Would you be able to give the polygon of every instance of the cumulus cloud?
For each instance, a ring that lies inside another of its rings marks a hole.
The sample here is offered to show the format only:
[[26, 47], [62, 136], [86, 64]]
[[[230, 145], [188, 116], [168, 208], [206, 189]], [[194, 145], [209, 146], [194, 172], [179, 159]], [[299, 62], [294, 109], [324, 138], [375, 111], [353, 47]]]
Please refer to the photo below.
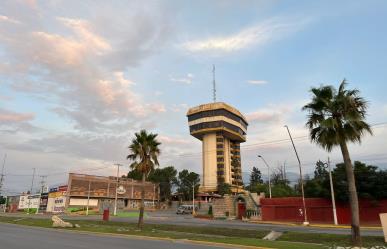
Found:
[[228, 53], [250, 48], [254, 46], [261, 46], [265, 45], [269, 42], [275, 40], [280, 39], [291, 33], [295, 32], [305, 25], [305, 21], [294, 21], [286, 19], [277, 18], [273, 18], [243, 29], [237, 33], [225, 36], [221, 35], [197, 40], [188, 41], [182, 44], [182, 47], [186, 50], [194, 53], [198, 52], [211, 53]]
[[185, 84], [191, 84], [194, 77], [194, 75], [190, 73], [189, 72], [186, 76], [182, 77], [176, 77], [170, 76], [170, 79], [171, 81]]
[[[144, 36], [138, 36], [137, 32], [129, 32], [117, 33], [113, 30], [110, 34], [91, 21], [78, 18], [54, 17], [53, 23], [56, 27], [56, 32], [38, 26], [21, 28], [20, 30], [1, 30], [0, 39], [5, 48], [5, 53], [8, 58], [13, 58], [9, 64], [4, 66], [2, 71], [6, 74], [9, 84], [14, 90], [37, 94], [46, 99], [50, 98], [54, 100], [50, 109], [59, 115], [71, 121], [76, 129], [87, 130], [109, 129], [111, 131], [115, 131], [115, 126], [124, 123], [130, 124], [136, 118], [141, 117], [144, 123], [146, 118], [154, 118], [150, 115], [165, 112], [165, 107], [160, 103], [145, 103], [142, 96], [135, 92], [133, 88], [135, 84], [126, 71], [127, 67], [134, 67], [152, 53], [153, 46], [163, 43], [163, 38], [159, 34], [164, 28], [151, 13], [144, 13], [141, 17], [151, 28], [142, 30]], [[137, 29], [133, 22], [128, 22], [127, 30]], [[126, 64], [122, 60], [124, 55], [129, 56], [125, 58]], [[133, 15], [133, 20], [140, 16]], [[152, 25], [155, 21], [159, 25]]]
[[6, 22], [14, 24], [18, 24], [21, 23], [17, 20], [4, 15], [0, 15], [0, 22]]
[[279, 108], [265, 108], [246, 114], [246, 117], [249, 122], [268, 123], [273, 122], [277, 122], [284, 118], [287, 109], [285, 108], [277, 107]]
[[264, 80], [248, 80], [247, 83], [255, 85], [263, 85], [268, 83], [268, 81]]
[[29, 121], [35, 118], [35, 114], [31, 113], [19, 113], [10, 111], [0, 108], [0, 121], [1, 123], [16, 122], [20, 122]]

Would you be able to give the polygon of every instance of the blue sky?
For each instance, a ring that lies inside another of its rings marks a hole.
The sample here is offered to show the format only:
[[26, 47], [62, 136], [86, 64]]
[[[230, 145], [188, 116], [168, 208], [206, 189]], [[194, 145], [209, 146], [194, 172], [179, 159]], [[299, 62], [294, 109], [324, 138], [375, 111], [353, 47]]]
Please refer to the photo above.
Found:
[[[161, 166], [172, 165], [180, 169], [186, 168], [201, 173], [200, 142], [189, 136], [186, 115], [187, 108], [212, 101], [212, 65], [216, 64], [217, 99], [233, 105], [249, 118], [248, 140], [242, 149], [243, 172], [249, 172], [253, 166], [264, 167], [255, 157], [261, 153], [274, 168], [286, 161], [289, 171], [297, 172], [296, 159], [289, 142], [269, 143], [288, 138], [283, 125], [288, 124], [296, 138], [296, 143], [306, 172], [312, 172], [314, 161], [330, 156], [335, 164], [341, 160], [339, 151], [335, 150], [329, 155], [306, 139], [305, 115], [300, 109], [310, 98], [309, 89], [320, 84], [338, 85], [344, 77], [348, 80], [350, 88], [358, 88], [370, 104], [368, 120], [371, 124], [387, 122], [386, 80], [387, 22], [387, 3], [382, 1], [148, 1], [113, 2], [99, 1], [18, 1], [0, 2], [0, 154], [8, 153], [5, 188], [9, 193], [28, 189], [32, 168], [36, 167], [38, 175], [47, 175], [50, 184], [65, 182], [68, 171], [101, 174], [114, 174], [113, 162], [125, 163], [126, 148], [134, 132], [142, 128], [158, 133], [162, 144]], [[387, 125], [374, 126], [374, 136], [365, 137], [362, 145], [350, 146], [353, 159], [386, 167], [385, 141], [387, 137]]]

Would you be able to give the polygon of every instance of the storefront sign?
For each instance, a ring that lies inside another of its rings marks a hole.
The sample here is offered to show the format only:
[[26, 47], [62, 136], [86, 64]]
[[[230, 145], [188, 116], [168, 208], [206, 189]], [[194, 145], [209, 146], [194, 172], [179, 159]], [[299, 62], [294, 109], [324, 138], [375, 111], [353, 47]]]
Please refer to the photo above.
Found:
[[123, 187], [122, 185], [118, 187], [116, 191], [117, 191], [117, 194], [125, 194], [126, 192], [126, 188], [125, 190], [124, 185]]

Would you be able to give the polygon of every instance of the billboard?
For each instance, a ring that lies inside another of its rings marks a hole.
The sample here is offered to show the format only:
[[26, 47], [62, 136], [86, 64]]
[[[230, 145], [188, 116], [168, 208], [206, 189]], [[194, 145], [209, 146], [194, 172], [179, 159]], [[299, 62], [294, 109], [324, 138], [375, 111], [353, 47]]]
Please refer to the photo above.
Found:
[[20, 196], [19, 205], [18, 204], [18, 209], [39, 208], [40, 200], [40, 194], [36, 194], [38, 195], [24, 195]]

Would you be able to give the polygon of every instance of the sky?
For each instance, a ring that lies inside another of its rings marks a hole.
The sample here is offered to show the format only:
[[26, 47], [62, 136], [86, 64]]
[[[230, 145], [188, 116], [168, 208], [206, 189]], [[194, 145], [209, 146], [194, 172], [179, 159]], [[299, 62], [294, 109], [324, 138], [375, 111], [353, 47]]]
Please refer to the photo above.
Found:
[[264, 163], [256, 156], [261, 154], [274, 169], [285, 163], [287, 172], [298, 172], [297, 161], [284, 125], [288, 125], [293, 136], [306, 175], [312, 173], [317, 160], [331, 158], [332, 164], [342, 162], [340, 151], [335, 148], [330, 154], [310, 142], [305, 124], [307, 114], [300, 109], [311, 99], [310, 89], [324, 84], [338, 86], [343, 79], [347, 79], [349, 88], [357, 88], [369, 103], [367, 121], [373, 125], [374, 136], [366, 135], [361, 145], [352, 143], [349, 147], [352, 159], [387, 168], [386, 140], [387, 136], [387, 83], [387, 26], [387, 2], [382, 0], [360, 1], [231, 1], [227, 0], [211, 1], [62, 1], [6, 0], [0, 2], [0, 159], [6, 154], [4, 189], [9, 194], [27, 190], [31, 187], [33, 168], [36, 168], [35, 189], [39, 186], [40, 176], [46, 176], [50, 185], [66, 183], [68, 172], [104, 175], [116, 175], [116, 163], [122, 163], [120, 175], [128, 172], [127, 147], [136, 132], [143, 128], [157, 134], [161, 144], [160, 167], [174, 165], [178, 170], [187, 169], [201, 174], [201, 142], [189, 135], [186, 113], [188, 108], [212, 101], [212, 64], [216, 66], [217, 101], [223, 101], [237, 108], [247, 117], [249, 124], [246, 143], [242, 144], [242, 171], [248, 173], [254, 165], [266, 173]]

